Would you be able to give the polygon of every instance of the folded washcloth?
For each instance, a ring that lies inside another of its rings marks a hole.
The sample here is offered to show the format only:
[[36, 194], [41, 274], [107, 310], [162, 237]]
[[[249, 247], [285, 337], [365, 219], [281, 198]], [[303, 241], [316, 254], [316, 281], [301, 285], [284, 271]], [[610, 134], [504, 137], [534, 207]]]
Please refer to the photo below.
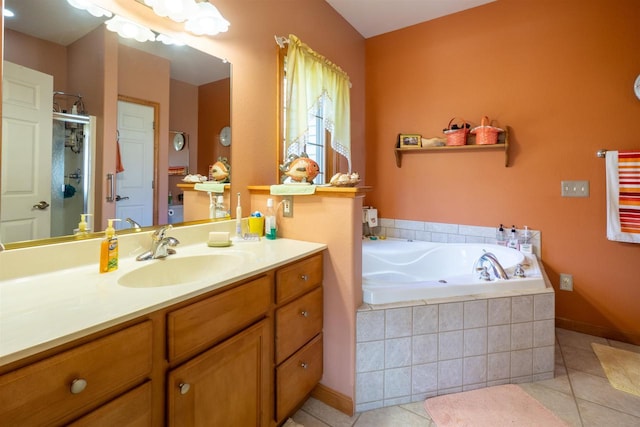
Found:
[[196, 183], [194, 187], [195, 190], [210, 192], [217, 193], [224, 193], [225, 185], [224, 183], [208, 182], [204, 182], [200, 183]]
[[270, 195], [310, 195], [315, 194], [316, 186], [311, 184], [304, 184], [288, 184], [272, 185], [270, 188]]
[[607, 209], [607, 239], [617, 241], [635, 243], [640, 243], [640, 151], [607, 151], [606, 156]]

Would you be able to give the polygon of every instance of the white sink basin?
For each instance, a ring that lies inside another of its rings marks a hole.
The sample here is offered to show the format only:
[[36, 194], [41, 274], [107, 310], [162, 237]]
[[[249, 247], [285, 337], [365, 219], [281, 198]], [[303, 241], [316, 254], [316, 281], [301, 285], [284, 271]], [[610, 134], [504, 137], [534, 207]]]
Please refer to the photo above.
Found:
[[214, 254], [172, 258], [171, 256], [163, 259], [142, 261], [150, 263], [125, 274], [118, 279], [118, 284], [125, 287], [146, 288], [177, 285], [208, 279], [213, 283], [219, 275], [234, 269], [242, 264], [244, 258], [238, 254]]

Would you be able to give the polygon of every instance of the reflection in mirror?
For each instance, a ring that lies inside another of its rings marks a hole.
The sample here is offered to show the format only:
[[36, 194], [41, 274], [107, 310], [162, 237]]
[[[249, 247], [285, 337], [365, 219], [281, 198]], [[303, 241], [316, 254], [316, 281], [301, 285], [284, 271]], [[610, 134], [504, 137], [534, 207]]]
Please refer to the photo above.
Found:
[[[181, 222], [182, 193], [190, 190], [182, 185], [185, 174], [208, 175], [210, 166], [222, 157], [231, 162], [230, 147], [219, 141], [220, 130], [230, 125], [230, 64], [188, 46], [167, 46], [159, 42], [142, 43], [120, 38], [104, 28], [105, 18], [96, 18], [69, 5], [66, 0], [5, 0], [5, 7], [15, 12], [15, 18], [6, 18], [4, 31], [3, 118], [0, 217], [0, 241], [7, 243], [73, 234], [83, 212], [94, 216], [88, 219], [90, 230], [100, 231], [107, 219], [119, 214], [130, 216], [142, 226]], [[126, 121], [119, 107], [123, 101], [138, 105], [154, 105], [152, 144], [153, 159], [143, 184], [151, 194], [148, 202], [136, 203], [124, 183], [142, 179], [143, 171], [138, 166], [134, 145], [125, 145]], [[24, 113], [13, 111], [31, 97], [38, 100], [42, 111], [28, 121], [9, 115]], [[32, 86], [23, 84], [24, 77], [31, 72], [45, 83]], [[107, 174], [114, 176], [113, 201], [108, 203]], [[153, 213], [144, 218], [136, 217], [137, 205], [143, 204]], [[118, 150], [124, 171], [116, 174], [116, 160]], [[6, 72], [15, 63], [17, 78], [11, 79]], [[176, 134], [184, 137], [183, 148], [177, 151]], [[18, 215], [12, 211], [20, 205], [26, 212]], [[32, 87], [42, 88], [42, 95], [35, 96]], [[130, 209], [117, 209], [120, 202], [130, 205]], [[13, 99], [14, 106], [7, 105], [7, 99]], [[121, 132], [119, 138], [112, 129]]]

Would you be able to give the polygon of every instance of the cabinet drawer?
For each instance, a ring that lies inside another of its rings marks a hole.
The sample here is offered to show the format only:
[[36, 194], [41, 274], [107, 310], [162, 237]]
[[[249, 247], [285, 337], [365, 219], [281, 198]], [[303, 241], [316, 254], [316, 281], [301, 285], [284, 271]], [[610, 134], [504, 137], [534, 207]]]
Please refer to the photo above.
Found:
[[[150, 320], [136, 325], [11, 372], [0, 377], [0, 418], [5, 425], [57, 425], [80, 413], [113, 397], [144, 378], [151, 371], [152, 359], [152, 324]], [[80, 387], [82, 381], [86, 381], [86, 388]]]
[[177, 359], [204, 349], [213, 343], [238, 331], [260, 318], [269, 310], [271, 298], [271, 276], [263, 276], [238, 287], [169, 313], [167, 321], [168, 329], [168, 356], [170, 361]]
[[124, 394], [68, 425], [68, 427], [94, 427], [98, 426], [139, 427], [149, 427], [152, 425], [151, 406], [152, 399], [151, 394], [151, 382], [146, 383]]
[[295, 263], [295, 264], [282, 268], [276, 272], [276, 303], [280, 304], [290, 299], [302, 294], [315, 287], [321, 285], [323, 278], [323, 274], [322, 253], [309, 258]]
[[320, 332], [322, 331], [323, 321], [323, 289], [320, 287], [280, 308], [276, 313], [276, 324], [275, 328], [276, 334], [276, 364], [280, 363], [292, 354], [299, 348]]
[[292, 411], [311, 391], [321, 379], [323, 370], [323, 351], [322, 334], [320, 334], [276, 369], [276, 384], [277, 389], [276, 402], [276, 421], [280, 421]]

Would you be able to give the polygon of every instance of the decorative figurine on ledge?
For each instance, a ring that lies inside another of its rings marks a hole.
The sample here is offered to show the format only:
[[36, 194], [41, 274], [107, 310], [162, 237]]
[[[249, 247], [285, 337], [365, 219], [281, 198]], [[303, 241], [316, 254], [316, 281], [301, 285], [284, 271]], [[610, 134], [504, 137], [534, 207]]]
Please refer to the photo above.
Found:
[[230, 182], [230, 166], [226, 157], [219, 157], [217, 162], [210, 166], [209, 171], [209, 180], [214, 181], [220, 183]]
[[280, 166], [280, 170], [283, 174], [280, 180], [284, 183], [312, 183], [314, 178], [320, 173], [319, 165], [315, 161], [309, 158], [307, 154], [303, 152], [300, 156], [293, 154], [289, 155], [287, 162]]

